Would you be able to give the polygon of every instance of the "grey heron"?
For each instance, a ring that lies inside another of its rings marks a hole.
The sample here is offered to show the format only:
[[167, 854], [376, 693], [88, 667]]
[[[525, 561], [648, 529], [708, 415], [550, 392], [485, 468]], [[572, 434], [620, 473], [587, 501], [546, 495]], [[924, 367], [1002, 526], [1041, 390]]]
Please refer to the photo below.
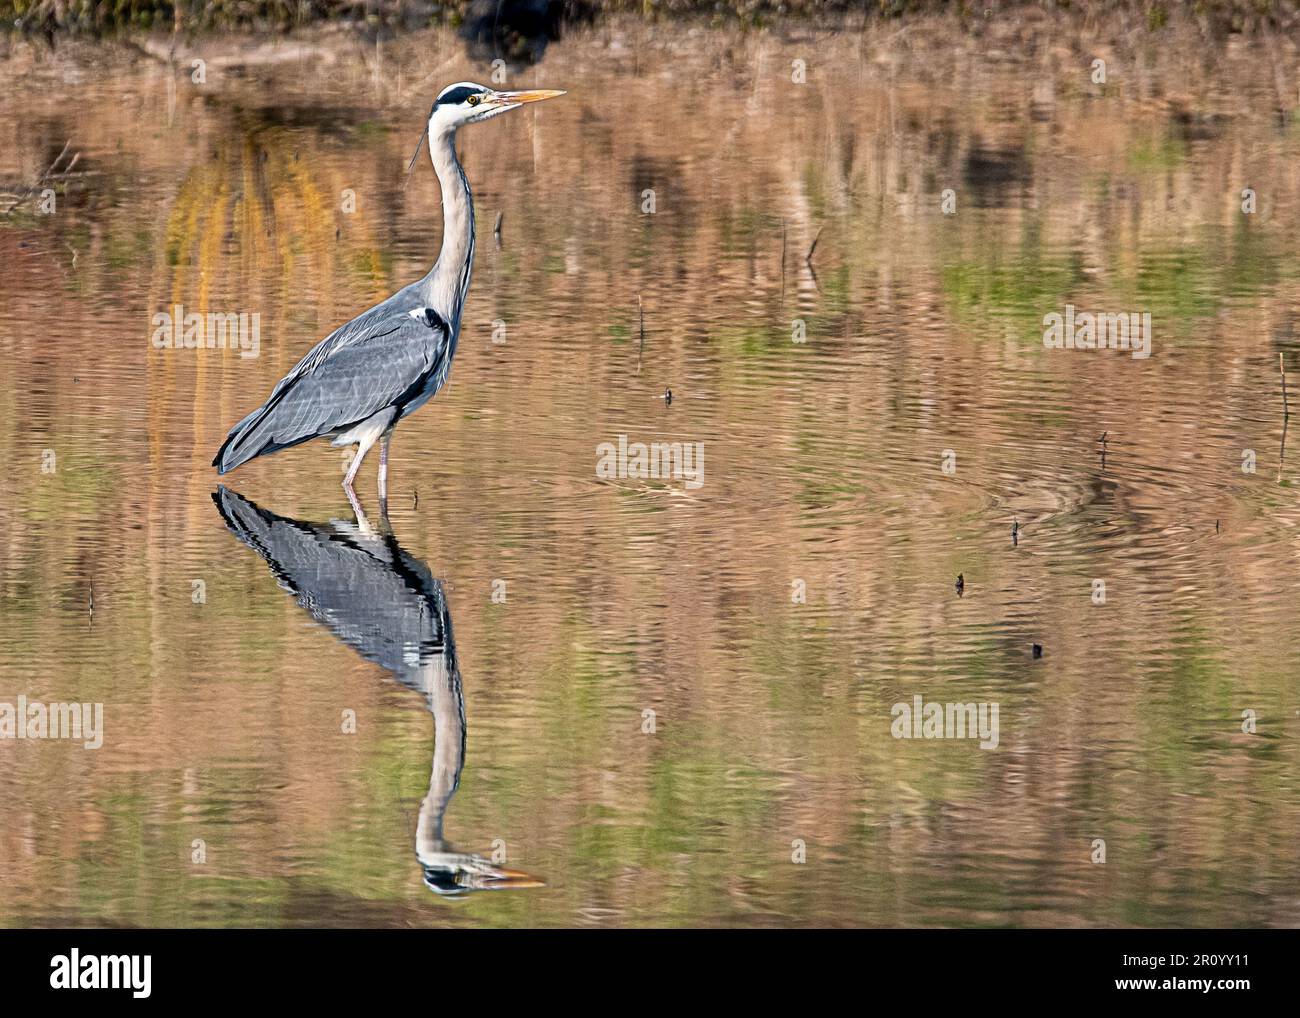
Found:
[[466, 756], [466, 727], [464, 698], [450, 611], [442, 584], [422, 561], [409, 554], [395, 540], [385, 521], [377, 532], [360, 512], [355, 525], [335, 520], [328, 524], [311, 524], [273, 513], [220, 486], [212, 497], [230, 532], [264, 558], [280, 585], [296, 597], [301, 606], [345, 644], [423, 696], [434, 719], [434, 745], [428, 792], [421, 804], [415, 833], [415, 851], [427, 887], [441, 896], [454, 897], [478, 890], [507, 890], [545, 886], [529, 874], [501, 867], [487, 857], [457, 850], [443, 835], [445, 813], [458, 787]]
[[275, 387], [265, 402], [233, 427], [212, 462], [221, 475], [254, 458], [321, 437], [330, 437], [334, 446], [358, 445], [343, 485], [351, 504], [357, 506], [352, 483], [365, 456], [377, 440], [381, 444], [378, 480], [380, 501], [385, 503], [389, 441], [397, 423], [431, 399], [446, 382], [457, 345], [463, 307], [470, 282], [475, 243], [474, 216], [470, 189], [454, 149], [456, 132], [462, 126], [487, 120], [524, 105], [564, 95], [559, 90], [498, 91], [468, 81], [445, 87], [433, 104], [421, 141], [427, 138], [432, 164], [441, 188], [444, 221], [443, 242], [436, 262], [425, 276], [343, 325], [315, 345]]

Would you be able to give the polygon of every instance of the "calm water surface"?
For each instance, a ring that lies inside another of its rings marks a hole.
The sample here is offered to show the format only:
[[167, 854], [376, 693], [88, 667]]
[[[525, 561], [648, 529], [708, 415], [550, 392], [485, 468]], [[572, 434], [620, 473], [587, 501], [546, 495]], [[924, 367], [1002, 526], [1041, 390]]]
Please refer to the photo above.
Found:
[[[206, 79], [130, 49], [9, 47], [0, 63], [0, 192], [34, 187], [65, 145], [80, 155], [47, 217], [27, 203], [0, 217], [0, 699], [103, 702], [104, 746], [0, 740], [0, 923], [228, 925], [1295, 925], [1300, 923], [1300, 513], [1297, 434], [1284, 446], [1278, 352], [1285, 354], [1300, 407], [1300, 88], [1292, 49], [1118, 32], [1082, 36], [993, 21], [972, 37], [936, 25], [784, 39], [676, 29], [598, 28], [559, 42], [511, 84], [569, 88], [566, 99], [463, 131], [461, 148], [481, 224], [475, 276], [450, 387], [396, 433], [389, 527], [378, 516], [371, 463], [358, 485], [368, 519], [356, 520], [341, 494], [341, 451], [308, 444], [217, 478], [208, 464], [223, 435], [321, 335], [426, 270], [441, 236], [438, 190], [425, 160], [405, 189], [403, 171], [433, 93], [454, 79], [488, 79], [454, 37], [431, 31], [376, 45], [333, 38], [243, 63], [240, 42], [210, 41]], [[1153, 356], [1043, 349], [1042, 316], [1065, 308], [1152, 314]], [[260, 315], [260, 355], [153, 348], [153, 314], [172, 307]], [[892, 738], [891, 706], [913, 699], [999, 704], [1000, 744]], [[598, 444], [634, 441], [704, 442], [704, 483], [596, 476]], [[1106, 86], [1088, 77], [1095, 57], [1109, 61]]]

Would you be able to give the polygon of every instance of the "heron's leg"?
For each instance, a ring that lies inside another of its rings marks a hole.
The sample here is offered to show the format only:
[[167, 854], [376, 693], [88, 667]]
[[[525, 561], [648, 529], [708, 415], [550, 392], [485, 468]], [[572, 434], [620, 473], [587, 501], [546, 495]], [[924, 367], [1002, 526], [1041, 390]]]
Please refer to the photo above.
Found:
[[353, 481], [359, 469], [365, 454], [366, 447], [360, 446], [352, 462], [343, 482], [344, 489], [351, 495], [353, 486]]
[[370, 437], [369, 440], [361, 439], [358, 443], [358, 449], [344, 480], [343, 487], [349, 494], [353, 494], [353, 481], [360, 468], [365, 456], [375, 441], [374, 437]]
[[379, 497], [381, 504], [386, 506], [387, 498], [387, 491], [386, 487], [388, 463], [388, 455], [392, 432], [388, 431], [382, 437], [380, 443], [381, 449], [378, 476]]

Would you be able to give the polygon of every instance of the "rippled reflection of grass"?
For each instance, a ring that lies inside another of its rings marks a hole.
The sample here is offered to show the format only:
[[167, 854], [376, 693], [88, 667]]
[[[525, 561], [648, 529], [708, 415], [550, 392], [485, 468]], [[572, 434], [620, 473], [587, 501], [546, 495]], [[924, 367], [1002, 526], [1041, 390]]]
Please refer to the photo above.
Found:
[[1262, 231], [1241, 226], [1226, 238], [1219, 228], [1205, 228], [1196, 242], [1183, 246], [1144, 246], [1135, 258], [1121, 246], [1105, 252], [1107, 265], [1096, 280], [1089, 280], [1081, 270], [1079, 259], [1070, 251], [1052, 261], [1045, 251], [1022, 248], [1010, 261], [968, 259], [944, 266], [939, 273], [943, 288], [955, 315], [969, 322], [987, 318], [1011, 318], [1029, 343], [1039, 339], [1043, 315], [1070, 302], [1085, 310], [1098, 308], [1149, 312], [1155, 320], [1180, 331], [1219, 312], [1232, 299], [1255, 297], [1276, 286], [1288, 274], [1272, 240]]

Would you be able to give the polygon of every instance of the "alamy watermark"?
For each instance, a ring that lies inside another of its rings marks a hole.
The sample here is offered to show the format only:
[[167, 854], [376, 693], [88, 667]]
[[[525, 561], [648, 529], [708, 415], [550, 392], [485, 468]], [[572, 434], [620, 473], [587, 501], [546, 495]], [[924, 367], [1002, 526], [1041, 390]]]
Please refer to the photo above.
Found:
[[209, 312], [205, 315], [194, 312], [186, 313], [183, 304], [176, 304], [169, 310], [153, 314], [151, 344], [156, 349], [209, 349], [238, 350], [242, 358], [256, 358], [260, 351], [260, 313]]
[[1145, 359], [1150, 356], [1152, 345], [1152, 325], [1150, 313], [1103, 313], [1077, 312], [1072, 304], [1066, 304], [1064, 314], [1052, 311], [1043, 317], [1043, 342], [1046, 349], [1112, 349], [1130, 351], [1133, 359]]
[[29, 702], [24, 695], [18, 695], [16, 703], [0, 702], [0, 739], [68, 739], [82, 741], [85, 749], [99, 749], [103, 743], [103, 703], [53, 703]]
[[640, 479], [683, 480], [687, 489], [696, 490], [704, 484], [704, 442], [675, 442], [629, 443], [627, 434], [619, 434], [617, 443], [603, 442], [597, 445], [596, 476], [601, 479]]
[[891, 713], [894, 719], [891, 725], [891, 733], [895, 739], [980, 739], [980, 748], [988, 750], [996, 749], [999, 743], [999, 703], [952, 703], [924, 702], [922, 696], [915, 694], [911, 704], [900, 702], [893, 705]]
[[113, 955], [81, 954], [78, 948], [72, 948], [68, 954], [56, 954], [50, 959], [51, 972], [49, 983], [52, 989], [94, 989], [131, 990], [133, 997], [139, 999], [148, 998], [151, 993], [151, 955]]

